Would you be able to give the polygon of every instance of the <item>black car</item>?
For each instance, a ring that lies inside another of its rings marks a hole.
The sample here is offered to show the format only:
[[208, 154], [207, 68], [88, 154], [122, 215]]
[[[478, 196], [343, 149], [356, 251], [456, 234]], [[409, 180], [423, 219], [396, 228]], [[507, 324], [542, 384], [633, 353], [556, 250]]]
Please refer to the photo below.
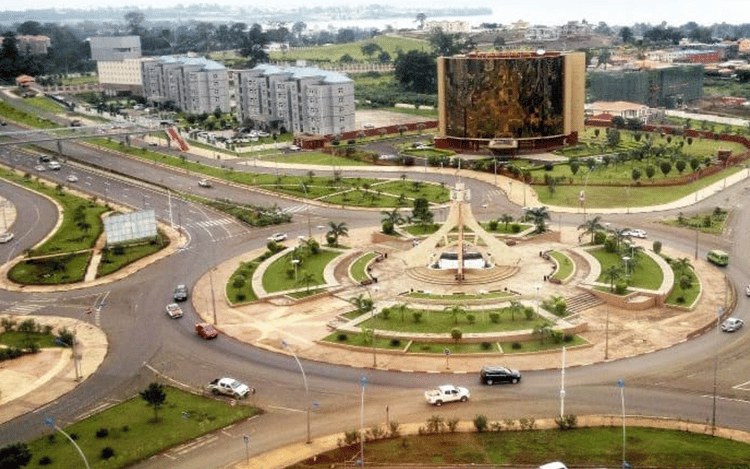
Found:
[[521, 373], [517, 370], [512, 369], [502, 366], [485, 366], [481, 369], [480, 376], [480, 382], [484, 384], [491, 385], [497, 383], [518, 383], [521, 379]]
[[173, 297], [175, 301], [186, 301], [188, 298], [188, 289], [185, 285], [181, 284], [176, 287], [174, 293]]

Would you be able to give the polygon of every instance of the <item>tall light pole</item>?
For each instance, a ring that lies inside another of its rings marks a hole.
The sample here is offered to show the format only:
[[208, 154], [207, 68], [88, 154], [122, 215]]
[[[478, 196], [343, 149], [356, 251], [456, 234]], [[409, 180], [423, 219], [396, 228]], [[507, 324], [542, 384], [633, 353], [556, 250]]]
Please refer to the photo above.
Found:
[[312, 442], [311, 438], [310, 423], [310, 411], [311, 406], [309, 389], [307, 380], [305, 372], [300, 361], [294, 351], [284, 339], [281, 343], [284, 348], [289, 350], [293, 356], [301, 372], [303, 379], [303, 383], [305, 388], [307, 404], [306, 406], [307, 422], [307, 435], [306, 444], [311, 444]]
[[622, 468], [626, 469], [626, 436], [625, 415], [624, 392], [625, 383], [623, 379], [618, 379], [617, 385], [620, 390], [621, 397], [622, 415], [622, 433], [623, 437], [622, 450]]
[[361, 418], [360, 441], [360, 457], [361, 465], [364, 466], [364, 439], [365, 435], [364, 424], [364, 401], [365, 389], [367, 382], [367, 378], [363, 376], [360, 381], [362, 387], [361, 396]]
[[[712, 435], [714, 435], [716, 426], [716, 411], [717, 389], [717, 381], [718, 359], [718, 346], [714, 352], [714, 359], [713, 382], [712, 411]], [[717, 325], [717, 335], [720, 335], [720, 323], [721, 317], [724, 311], [723, 307], [717, 308], [717, 317], [716, 321]]]
[[564, 409], [565, 387], [565, 377], [566, 355], [566, 349], [564, 345], [562, 348], [562, 355], [561, 378], [560, 401], [560, 418], [563, 419], [564, 417]]
[[537, 319], [541, 318], [540, 317], [540, 312], [539, 314], [540, 308], [540, 287], [541, 286], [537, 285], [535, 286], [536, 290], [536, 311]]
[[604, 359], [608, 361], [608, 357], [609, 329], [609, 308], [607, 308], [606, 313], [605, 337], [605, 354]]
[[[375, 309], [375, 304], [374, 299], [371, 292], [369, 288], [366, 289], [370, 298], [371, 304], [371, 322], [373, 323], [371, 340], [373, 359], [373, 367], [377, 368], [376, 348], [375, 343], [376, 335], [375, 333], [376, 329], [374, 323], [374, 318], [376, 307]], [[379, 287], [372, 288], [377, 292]]]
[[77, 451], [83, 461], [85, 465], [86, 469], [90, 469], [90, 467], [86, 457], [81, 449], [77, 444], [71, 437], [71, 436], [64, 431], [58, 426], [56, 425], [55, 420], [51, 417], [47, 417], [44, 421], [44, 425], [54, 429], [63, 434], [73, 445]]

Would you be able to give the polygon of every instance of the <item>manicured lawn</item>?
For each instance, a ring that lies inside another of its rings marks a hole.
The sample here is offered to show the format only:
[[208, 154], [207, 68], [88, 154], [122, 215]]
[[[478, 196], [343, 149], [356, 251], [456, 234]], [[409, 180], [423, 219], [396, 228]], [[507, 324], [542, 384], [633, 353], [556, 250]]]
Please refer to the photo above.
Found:
[[427, 225], [409, 225], [402, 228], [406, 232], [413, 236], [425, 236], [430, 235], [436, 232], [442, 225], [434, 223]]
[[115, 253], [115, 249], [104, 249], [98, 269], [97, 277], [102, 277], [117, 271], [126, 266], [138, 260], [153, 254], [165, 248], [169, 245], [169, 238], [161, 232], [154, 242], [146, 242], [133, 245], [123, 246], [123, 252], [119, 255]]
[[362, 40], [351, 43], [329, 45], [300, 49], [294, 49], [287, 51], [269, 53], [271, 60], [286, 61], [306, 60], [310, 61], [337, 62], [343, 56], [348, 54], [357, 62], [368, 62], [373, 61], [362, 53], [362, 46], [369, 43], [376, 43], [392, 57], [396, 57], [397, 50], [408, 51], [416, 49], [421, 50], [429, 47], [426, 41], [401, 37], [381, 35], [367, 40]]
[[388, 182], [375, 184], [371, 189], [376, 190], [395, 195], [399, 195], [403, 194], [408, 198], [415, 199], [421, 197], [425, 198], [432, 203], [445, 203], [449, 200], [450, 191], [445, 185], [428, 183], [417, 181], [406, 181], [399, 179]]
[[463, 343], [459, 341], [458, 343], [454, 342], [437, 343], [427, 342], [413, 342], [409, 348], [408, 353], [423, 353], [444, 355], [444, 352], [447, 348], [452, 354], [465, 353], [498, 353], [499, 351], [496, 342], [487, 342], [490, 344], [489, 348], [484, 348], [488, 346], [478, 343]]
[[[305, 287], [305, 285], [295, 281], [293, 272], [290, 278], [288, 274], [289, 269], [294, 270], [291, 260], [291, 253], [287, 253], [279, 258], [268, 267], [263, 276], [263, 286], [266, 292], [270, 293], [300, 288]], [[321, 249], [317, 255], [312, 255], [302, 259], [297, 271], [297, 278], [300, 279], [307, 273], [313, 274], [313, 280], [309, 286], [312, 287], [318, 285], [324, 284], [323, 272], [326, 265], [342, 253], [339, 251]]]
[[65, 85], [76, 85], [92, 83], [98, 83], [98, 76], [95, 74], [89, 76], [67, 77], [63, 77], [61, 82]]
[[[666, 300], [666, 303], [675, 305], [688, 307], [692, 305], [700, 292], [701, 288], [700, 281], [692, 268], [685, 269], [679, 276], [675, 271], [675, 283], [672, 291]], [[680, 285], [680, 278], [682, 275], [689, 277], [691, 281], [691, 287], [683, 290]]]
[[247, 302], [251, 302], [257, 300], [256, 294], [252, 287], [252, 277], [263, 257], [260, 257], [247, 262], [242, 262], [235, 272], [230, 277], [226, 286], [226, 294], [228, 299], [231, 304], [235, 304]]
[[56, 114], [64, 114], [67, 110], [64, 106], [44, 96], [35, 96], [37, 97], [25, 98], [23, 101], [23, 103], [41, 111]]
[[[466, 312], [475, 316], [475, 321], [472, 325], [468, 320], [466, 314], [459, 314], [457, 325], [451, 313], [441, 310], [422, 310], [407, 308], [402, 322], [400, 313], [393, 311], [388, 319], [384, 319], [382, 315], [378, 315], [359, 324], [365, 327], [380, 330], [388, 330], [402, 332], [425, 333], [449, 333], [454, 328], [458, 328], [464, 333], [470, 333], [508, 331], [532, 329], [536, 326], [550, 324], [548, 320], [540, 319], [533, 315], [531, 320], [527, 320], [522, 312], [517, 312], [512, 316], [510, 308]], [[499, 313], [499, 322], [493, 324], [489, 317], [489, 313]], [[413, 312], [422, 312], [421, 322], [415, 322], [413, 318]]]
[[[481, 226], [488, 232], [494, 234], [516, 234], [524, 231], [532, 226], [532, 225], [515, 222], [505, 223], [499, 222], [497, 226], [496, 230], [490, 230], [488, 224], [489, 223], [481, 223]], [[517, 230], [513, 227], [518, 226]]]
[[[621, 467], [623, 435], [621, 427], [580, 428], [572, 430], [510, 431], [474, 433], [445, 433], [384, 439], [368, 442], [365, 449], [368, 460], [377, 465], [400, 464], [430, 464], [447, 466], [492, 465], [515, 467], [536, 467], [549, 461], [564, 461], [568, 467]], [[724, 467], [744, 467], [750, 458], [750, 444], [687, 432], [638, 427], [626, 427], [626, 458], [632, 467]], [[308, 461], [294, 465], [287, 469], [327, 469], [332, 462], [341, 463], [354, 460], [359, 452], [359, 444], [331, 450], [318, 457], [318, 464]], [[506, 425], [501, 408], [495, 413], [486, 416], [489, 421], [499, 421], [504, 429]], [[513, 420], [513, 428], [519, 429], [519, 420]]]
[[560, 280], [564, 280], [573, 273], [574, 265], [572, 259], [565, 254], [561, 252], [557, 251], [553, 251], [549, 254], [558, 262], [558, 268], [552, 277]]
[[329, 166], [362, 166], [367, 164], [358, 160], [350, 159], [319, 152], [294, 152], [296, 153], [276, 154], [272, 156], [268, 156], [261, 158], [265, 161], [268, 161], [284, 163]]
[[15, 331], [0, 333], [0, 344], [1, 344], [11, 347], [26, 347], [26, 343], [37, 343], [41, 348], [58, 347], [60, 346], [54, 342], [55, 338], [54, 334], [34, 333], [27, 333]]
[[2, 100], [0, 100], [0, 116], [7, 120], [30, 126], [30, 127], [48, 129], [61, 127], [60, 125], [56, 124], [45, 118], [29, 114], [14, 107]]
[[717, 209], [703, 212], [689, 216], [679, 216], [676, 218], [668, 218], [661, 221], [662, 223], [673, 226], [684, 227], [710, 234], [719, 235], [723, 232], [728, 216], [728, 212], [718, 207]]
[[[198, 396], [172, 388], [164, 388], [168, 399], [159, 411], [159, 421], [155, 423], [153, 410], [139, 395], [63, 429], [71, 436], [75, 435], [76, 441], [86, 456], [92, 468], [103, 469], [126, 467], [167, 449], [238, 421], [251, 417], [259, 412], [256, 408], [246, 405], [230, 406], [228, 402]], [[65, 469], [82, 466], [81, 458], [67, 439], [49, 429], [50, 438], [46, 436], [28, 443], [33, 458], [28, 467], [45, 467], [51, 469]], [[114, 449], [114, 457], [107, 460], [101, 458], [102, 451], [106, 446]], [[45, 456], [52, 460], [50, 465], [40, 466], [39, 460]], [[102, 437], [95, 436], [100, 429], [106, 429], [109, 435]]]
[[[367, 347], [372, 347], [372, 343], [369, 338], [362, 334], [356, 334], [344, 332], [335, 332], [322, 339], [327, 342], [336, 343], [354, 346]], [[375, 345], [375, 349], [402, 350], [406, 347], [408, 340], [377, 338], [376, 336]]]
[[[560, 349], [563, 345], [567, 347], [578, 345], [582, 345], [588, 343], [584, 339], [575, 334], [570, 342], [556, 343], [549, 338], [545, 338], [543, 343], [537, 338], [528, 341], [518, 342], [501, 342], [500, 345], [504, 353], [509, 354], [541, 351], [555, 349]], [[521, 348], [513, 348], [514, 343], [520, 344]]]
[[397, 197], [381, 194], [377, 194], [377, 186], [367, 191], [353, 190], [323, 198], [322, 201], [330, 204], [352, 206], [389, 208], [399, 206]]
[[325, 291], [325, 288], [312, 288], [308, 289], [289, 293], [287, 296], [297, 299], [303, 298], [321, 293]]
[[[655, 290], [660, 286], [663, 280], [663, 274], [657, 263], [644, 253], [639, 254], [640, 259], [639, 266], [630, 270], [631, 278], [629, 286], [639, 288]], [[609, 253], [602, 247], [596, 249], [588, 250], [588, 253], [595, 257], [600, 263], [602, 273], [596, 281], [609, 285], [610, 281], [603, 273], [611, 266], [616, 266], [624, 269], [621, 255], [617, 253]], [[621, 278], [625, 277], [624, 272]]]
[[8, 273], [8, 277], [15, 282], [22, 284], [29, 284], [50, 285], [80, 282], [84, 279], [86, 269], [92, 252], [88, 251], [76, 254], [66, 254], [57, 256], [40, 258], [36, 259], [24, 260], [14, 265]]
[[377, 253], [373, 252], [369, 252], [358, 258], [351, 266], [350, 270], [350, 274], [356, 282], [360, 282], [365, 279], [369, 277], [365, 271], [365, 268], [368, 263], [378, 255]]

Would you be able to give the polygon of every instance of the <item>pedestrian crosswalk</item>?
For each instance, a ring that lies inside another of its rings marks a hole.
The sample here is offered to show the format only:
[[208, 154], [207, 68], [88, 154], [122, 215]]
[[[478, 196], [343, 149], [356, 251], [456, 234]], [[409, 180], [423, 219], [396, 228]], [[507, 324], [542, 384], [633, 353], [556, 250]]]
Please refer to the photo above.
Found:
[[301, 204], [283, 208], [280, 212], [288, 214], [298, 213], [306, 211], [307, 205], [305, 204]]
[[32, 313], [44, 307], [44, 305], [42, 305], [31, 303], [18, 302], [14, 303], [4, 310], [0, 311], [1, 313], [6, 314], [27, 315]]
[[210, 220], [195, 223], [195, 225], [201, 227], [220, 226], [227, 225], [233, 223], [233, 219], [223, 218], [218, 219]]

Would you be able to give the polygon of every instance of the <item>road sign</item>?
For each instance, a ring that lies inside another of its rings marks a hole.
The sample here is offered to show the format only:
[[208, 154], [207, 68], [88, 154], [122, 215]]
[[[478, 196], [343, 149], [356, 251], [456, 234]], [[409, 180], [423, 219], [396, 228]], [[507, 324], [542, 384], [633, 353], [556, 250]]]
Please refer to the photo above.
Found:
[[450, 355], [450, 350], [447, 348], [445, 348], [443, 353], [447, 356]]
[[246, 445], [247, 444], [249, 443], [249, 435], [245, 435], [244, 434], [243, 439]]
[[625, 387], [625, 384], [623, 379], [618, 379], [617, 386], [618, 384], [618, 388], [622, 388], [621, 389]]
[[44, 425], [50, 427], [50, 428], [54, 428], [55, 426], [55, 421], [52, 417], [48, 417], [44, 419]]

